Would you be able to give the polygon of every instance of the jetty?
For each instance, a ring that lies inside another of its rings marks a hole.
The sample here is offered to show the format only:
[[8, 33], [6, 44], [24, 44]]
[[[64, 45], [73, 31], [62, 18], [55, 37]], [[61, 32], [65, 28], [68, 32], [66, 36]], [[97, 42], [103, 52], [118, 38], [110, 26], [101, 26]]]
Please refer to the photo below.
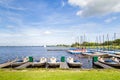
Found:
[[114, 57], [120, 58], [120, 55], [110, 54], [109, 55], [109, 56]]
[[67, 51], [67, 49], [47, 49], [47, 51]]
[[15, 68], [16, 69], [23, 69], [28, 67], [32, 65], [32, 62], [28, 62], [26, 63], [21, 65]]
[[99, 62], [94, 62], [94, 65], [99, 66], [105, 69], [114, 68], [112, 67], [107, 65]]
[[86, 53], [82, 53], [82, 55], [87, 56], [92, 56], [90, 57], [99, 56], [108, 56], [108, 54], [102, 53], [92, 53], [94, 54]]
[[3, 68], [13, 65], [11, 64], [17, 61], [17, 57], [15, 60], [7, 62], [7, 63], [0, 64], [0, 68]]
[[60, 62], [60, 68], [64, 69], [68, 69], [69, 67], [67, 63], [68, 62]]

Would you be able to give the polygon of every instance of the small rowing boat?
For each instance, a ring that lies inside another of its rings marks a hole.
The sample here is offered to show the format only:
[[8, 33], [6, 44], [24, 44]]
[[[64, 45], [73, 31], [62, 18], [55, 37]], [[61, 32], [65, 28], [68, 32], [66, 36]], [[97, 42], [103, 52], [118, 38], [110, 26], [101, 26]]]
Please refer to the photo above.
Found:
[[120, 63], [115, 61], [111, 59], [104, 59], [99, 57], [98, 60], [100, 62], [108, 65], [113, 67], [120, 68]]
[[50, 62], [46, 63], [48, 64], [48, 67], [59, 67], [60, 66], [60, 62], [57, 62], [57, 59], [55, 57], [51, 57], [53, 58], [50, 58]]
[[82, 65], [83, 64], [79, 62], [75, 62], [73, 58], [69, 57], [68, 59], [67, 57], [67, 62], [69, 67], [72, 68], [80, 68]]
[[45, 57], [40, 58], [40, 61], [38, 62], [33, 62], [33, 65], [32, 63], [33, 67], [45, 67], [47, 60]]

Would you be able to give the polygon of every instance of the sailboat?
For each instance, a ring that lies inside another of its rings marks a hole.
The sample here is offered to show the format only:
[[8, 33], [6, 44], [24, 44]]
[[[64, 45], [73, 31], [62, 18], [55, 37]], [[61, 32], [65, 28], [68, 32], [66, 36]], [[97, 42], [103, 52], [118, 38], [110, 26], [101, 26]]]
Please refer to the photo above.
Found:
[[42, 47], [46, 48], [48, 46], [45, 45]]
[[[78, 45], [78, 48], [71, 48], [71, 49], [67, 50], [67, 52], [72, 54], [81, 54], [81, 53], [86, 53], [87, 52], [87, 49], [82, 47], [82, 45], [81, 44], [83, 43], [83, 37], [82, 36], [80, 36], [81, 39], [81, 41], [79, 42], [79, 37], [78, 37], [78, 42], [77, 43], [79, 43]], [[85, 41], [85, 34], [84, 34], [84, 41]], [[82, 48], [80, 48], [79, 46], [81, 46]], [[81, 42], [81, 44], [80, 43]], [[80, 45], [79, 44], [80, 44]]]

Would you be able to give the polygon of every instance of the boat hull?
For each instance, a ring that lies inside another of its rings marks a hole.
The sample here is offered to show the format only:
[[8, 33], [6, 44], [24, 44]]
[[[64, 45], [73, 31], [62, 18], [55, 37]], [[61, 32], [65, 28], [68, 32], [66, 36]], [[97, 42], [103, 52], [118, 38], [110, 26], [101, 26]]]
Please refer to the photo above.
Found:
[[80, 62], [76, 62], [70, 63], [68, 61], [68, 66], [71, 68], [81, 68], [82, 64]]
[[15, 62], [11, 64], [11, 68], [12, 66], [13, 68], [21, 65], [27, 63], [25, 62]]
[[115, 63], [105, 62], [99, 60], [99, 62], [103, 63], [104, 64], [117, 68], [120, 68], [120, 63], [114, 62]]
[[47, 63], [48, 67], [53, 68], [59, 67], [60, 65], [60, 63], [58, 62], [55, 63], [49, 62]]
[[45, 63], [38, 62], [37, 63], [33, 63], [32, 66], [35, 67], [45, 67], [46, 63], [44, 62]]

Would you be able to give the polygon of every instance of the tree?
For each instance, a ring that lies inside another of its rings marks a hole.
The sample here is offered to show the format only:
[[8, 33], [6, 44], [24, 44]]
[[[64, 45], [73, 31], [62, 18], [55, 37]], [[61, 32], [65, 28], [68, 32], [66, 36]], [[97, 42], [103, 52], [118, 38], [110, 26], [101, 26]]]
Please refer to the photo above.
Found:
[[113, 41], [114, 45], [120, 45], [120, 39], [117, 39]]
[[77, 42], [73, 44], [72, 43], [71, 47], [79, 47], [81, 45]]

